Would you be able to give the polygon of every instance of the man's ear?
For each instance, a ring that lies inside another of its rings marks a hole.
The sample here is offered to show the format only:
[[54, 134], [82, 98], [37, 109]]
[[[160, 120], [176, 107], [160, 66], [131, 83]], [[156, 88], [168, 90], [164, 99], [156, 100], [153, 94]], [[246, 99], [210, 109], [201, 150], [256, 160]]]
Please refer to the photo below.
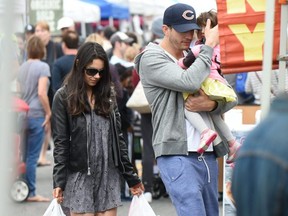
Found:
[[169, 31], [171, 28], [169, 26], [165, 25], [162, 26], [162, 30], [165, 36], [166, 35], [167, 35]]
[[63, 42], [61, 43], [61, 47], [63, 51], [64, 52], [67, 48], [66, 44]]

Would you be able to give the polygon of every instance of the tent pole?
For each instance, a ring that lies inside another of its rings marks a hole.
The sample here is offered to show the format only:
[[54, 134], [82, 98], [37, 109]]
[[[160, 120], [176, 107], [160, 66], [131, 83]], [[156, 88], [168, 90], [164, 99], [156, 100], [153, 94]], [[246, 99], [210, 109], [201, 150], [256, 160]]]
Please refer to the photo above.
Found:
[[275, 0], [266, 0], [265, 24], [264, 51], [263, 61], [262, 65], [263, 71], [263, 82], [261, 98], [261, 119], [263, 119], [267, 114], [269, 110], [270, 106], [270, 96], [271, 80], [272, 60], [273, 47], [274, 25], [275, 4]]
[[84, 38], [86, 38], [87, 34], [86, 36], [86, 23], [85, 22], [81, 22], [81, 36]]
[[[283, 56], [288, 54], [287, 52], [286, 54], [287, 40], [287, 33], [288, 15], [288, 7], [287, 3], [285, 6], [284, 3], [281, 7], [281, 14], [280, 33], [280, 43], [279, 56]], [[280, 91], [284, 91], [285, 90], [286, 76], [287, 76], [286, 69], [286, 64], [287, 62], [283, 60], [281, 61], [280, 59], [279, 64], [279, 89]]]
[[111, 15], [109, 18], [109, 26], [113, 27], [114, 25], [113, 17]]

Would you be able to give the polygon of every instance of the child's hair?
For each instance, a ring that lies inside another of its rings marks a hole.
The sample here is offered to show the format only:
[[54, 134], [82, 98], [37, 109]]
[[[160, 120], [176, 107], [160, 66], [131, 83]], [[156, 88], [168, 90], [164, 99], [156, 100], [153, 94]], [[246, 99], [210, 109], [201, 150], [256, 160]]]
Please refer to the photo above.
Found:
[[206, 26], [207, 20], [208, 19], [212, 20], [211, 21], [211, 28], [212, 28], [218, 24], [217, 12], [213, 10], [209, 10], [211, 11], [201, 13], [197, 18], [197, 22], [198, 26], [202, 27], [205, 26]]

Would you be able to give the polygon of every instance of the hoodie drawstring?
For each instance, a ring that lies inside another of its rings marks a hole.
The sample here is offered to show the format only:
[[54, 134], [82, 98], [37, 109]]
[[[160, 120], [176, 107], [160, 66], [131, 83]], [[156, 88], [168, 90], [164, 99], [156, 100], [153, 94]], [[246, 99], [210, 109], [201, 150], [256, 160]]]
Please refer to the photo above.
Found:
[[203, 157], [203, 153], [199, 156], [198, 157], [198, 161], [203, 161], [206, 167], [208, 176], [208, 183], [210, 183], [211, 182], [210, 171], [204, 156]]

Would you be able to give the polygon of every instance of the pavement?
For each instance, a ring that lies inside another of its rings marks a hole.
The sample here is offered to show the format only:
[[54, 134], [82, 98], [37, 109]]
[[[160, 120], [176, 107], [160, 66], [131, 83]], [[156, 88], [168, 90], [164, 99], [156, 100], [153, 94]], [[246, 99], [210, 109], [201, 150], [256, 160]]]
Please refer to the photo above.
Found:
[[[9, 208], [9, 214], [8, 212], [4, 215], [9, 216], [42, 216], [48, 207], [50, 203], [48, 202], [37, 202], [39, 203], [26, 202], [18, 203], [14, 202], [10, 199], [8, 203], [10, 207]], [[52, 165], [50, 166], [37, 167], [37, 194], [48, 197], [52, 199]], [[151, 206], [157, 216], [177, 216], [176, 212], [169, 198], [160, 197], [162, 198], [155, 200], [151, 203]], [[127, 216], [128, 214], [129, 208], [131, 201], [124, 201], [122, 206], [118, 208], [118, 216]], [[222, 215], [222, 202], [219, 203], [221, 214], [220, 212], [220, 216]], [[48, 158], [52, 161], [51, 152], [48, 152]]]

